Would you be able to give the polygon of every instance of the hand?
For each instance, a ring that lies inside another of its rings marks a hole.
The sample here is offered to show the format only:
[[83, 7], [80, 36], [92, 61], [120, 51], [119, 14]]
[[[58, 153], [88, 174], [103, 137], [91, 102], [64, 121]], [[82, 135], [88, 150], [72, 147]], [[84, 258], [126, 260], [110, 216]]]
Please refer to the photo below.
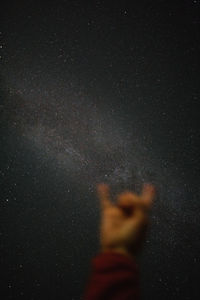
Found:
[[139, 195], [127, 190], [117, 195], [117, 201], [115, 205], [111, 200], [109, 185], [101, 183], [97, 185], [97, 192], [100, 200], [101, 206], [100, 242], [102, 251], [112, 251], [124, 254], [132, 257], [137, 253], [141, 246], [144, 239], [149, 220], [149, 212], [152, 206], [153, 201], [155, 197], [155, 186], [148, 184], [144, 184], [141, 194]]

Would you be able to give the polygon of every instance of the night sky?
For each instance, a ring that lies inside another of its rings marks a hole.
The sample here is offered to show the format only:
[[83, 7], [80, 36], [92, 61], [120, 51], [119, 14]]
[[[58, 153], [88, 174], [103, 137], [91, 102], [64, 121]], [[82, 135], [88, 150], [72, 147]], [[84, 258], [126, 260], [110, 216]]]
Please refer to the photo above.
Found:
[[159, 191], [151, 215], [151, 229], [141, 255], [138, 259], [141, 270], [141, 283], [143, 299], [177, 299], [200, 299], [199, 285], [200, 247], [199, 155], [198, 150], [199, 129], [200, 73], [199, 57], [200, 51], [200, 0], [169, 1], [165, 0], [145, 1], [72, 1], [68, 0], [44, 1], [23, 0], [17, 1], [7, 1], [1, 9], [0, 55], [1, 59], [0, 78], [1, 82], [0, 109], [0, 168], [1, 200], [0, 205], [1, 299], [24, 299], [28, 300], [57, 299], [77, 300], [81, 298], [89, 272], [91, 258], [99, 251], [98, 237], [99, 205], [94, 186], [99, 182], [106, 182], [110, 184], [113, 196], [126, 187], [139, 192], [143, 182], [153, 182]]

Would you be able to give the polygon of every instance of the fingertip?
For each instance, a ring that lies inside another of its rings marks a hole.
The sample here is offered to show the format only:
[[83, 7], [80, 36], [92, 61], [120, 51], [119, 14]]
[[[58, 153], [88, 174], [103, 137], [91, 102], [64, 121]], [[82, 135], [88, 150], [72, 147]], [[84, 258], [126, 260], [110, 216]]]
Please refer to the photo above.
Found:
[[149, 183], [145, 183], [143, 186], [143, 191], [141, 192], [146, 193], [152, 193], [152, 194], [156, 193], [156, 189], [155, 185]]
[[103, 192], [107, 192], [109, 189], [109, 185], [105, 183], [98, 183], [96, 187], [98, 192], [102, 193]]

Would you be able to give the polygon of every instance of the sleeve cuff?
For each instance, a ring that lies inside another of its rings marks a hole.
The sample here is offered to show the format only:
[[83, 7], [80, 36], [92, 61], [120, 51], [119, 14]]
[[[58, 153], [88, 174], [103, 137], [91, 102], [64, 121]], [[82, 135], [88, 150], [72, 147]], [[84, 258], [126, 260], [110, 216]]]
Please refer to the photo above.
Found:
[[128, 256], [118, 253], [110, 251], [111, 252], [104, 252], [100, 253], [95, 257], [92, 260], [92, 265], [94, 270], [98, 272], [102, 272], [117, 269], [117, 270], [128, 269], [132, 272], [137, 273], [139, 272], [139, 269], [137, 264], [134, 258], [129, 258]]

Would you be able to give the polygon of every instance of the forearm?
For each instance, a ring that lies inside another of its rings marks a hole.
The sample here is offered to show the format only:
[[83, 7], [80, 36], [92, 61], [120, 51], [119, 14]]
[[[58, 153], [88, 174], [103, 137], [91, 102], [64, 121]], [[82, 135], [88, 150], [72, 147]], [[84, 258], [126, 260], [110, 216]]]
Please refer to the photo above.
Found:
[[89, 280], [85, 291], [84, 300], [135, 300], [139, 300], [139, 274], [138, 267], [134, 259], [127, 256], [123, 254], [113, 252], [108, 252], [101, 253], [95, 257], [92, 261], [92, 268]]

